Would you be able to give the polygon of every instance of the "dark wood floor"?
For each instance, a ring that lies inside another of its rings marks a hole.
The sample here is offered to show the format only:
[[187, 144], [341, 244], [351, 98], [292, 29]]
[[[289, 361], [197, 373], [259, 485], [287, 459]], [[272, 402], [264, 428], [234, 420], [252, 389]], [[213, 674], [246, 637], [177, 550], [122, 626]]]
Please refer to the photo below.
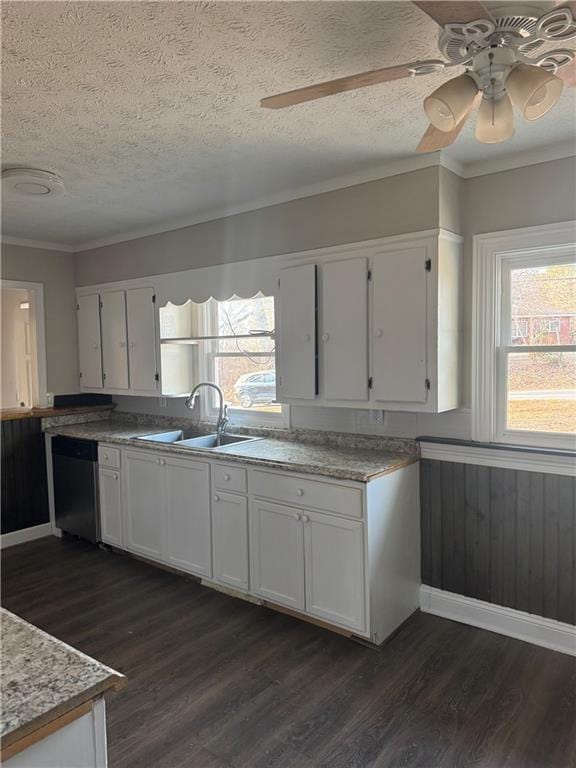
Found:
[[576, 659], [432, 616], [415, 615], [391, 641], [377, 651], [289, 617], [236, 600], [125, 556], [105, 552], [87, 544], [50, 538], [8, 549], [3, 554], [2, 604], [43, 629], [128, 675], [128, 687], [108, 699], [110, 768], [387, 768], [465, 768], [573, 768], [576, 764]]

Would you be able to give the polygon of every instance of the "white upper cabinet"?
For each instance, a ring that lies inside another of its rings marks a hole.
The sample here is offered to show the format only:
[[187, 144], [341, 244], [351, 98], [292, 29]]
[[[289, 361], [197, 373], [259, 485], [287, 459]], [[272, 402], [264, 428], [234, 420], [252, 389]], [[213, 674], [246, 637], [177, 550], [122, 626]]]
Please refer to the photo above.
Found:
[[129, 386], [128, 369], [128, 357], [126, 311], [126, 300], [124, 291], [109, 291], [101, 294], [102, 360], [103, 358], [104, 385], [106, 389], [121, 390], [127, 390]]
[[80, 386], [83, 391], [100, 390], [104, 392], [137, 395], [157, 395], [160, 388], [158, 365], [158, 346], [157, 342], [155, 293], [152, 286], [125, 288], [101, 288], [95, 292], [88, 293], [83, 289], [78, 289], [78, 326], [79, 334]]
[[103, 384], [102, 375], [102, 363], [99, 294], [95, 293], [79, 296], [77, 302], [80, 380], [81, 386], [93, 390], [101, 389]]
[[157, 374], [155, 332], [154, 290], [148, 287], [130, 289], [126, 291], [126, 298], [130, 389], [134, 391], [154, 392], [158, 389]]
[[313, 263], [299, 266], [282, 269], [280, 279], [280, 299], [279, 358], [281, 362], [280, 375], [277, 388], [280, 397], [289, 398], [313, 399], [316, 394], [316, 267]]
[[428, 376], [427, 361], [427, 313], [428, 263], [428, 250], [425, 245], [377, 254], [374, 258], [372, 270], [373, 310], [373, 326], [372, 330], [373, 346], [373, 396], [376, 401], [421, 404], [426, 402], [427, 396], [426, 380]]
[[[458, 408], [460, 395], [459, 362], [461, 257], [462, 238], [441, 230], [434, 230], [298, 255], [296, 265], [281, 270], [279, 367], [283, 378], [283, 386], [279, 388], [279, 400], [287, 403], [434, 413]], [[318, 391], [315, 399], [298, 389], [298, 382], [305, 365], [303, 356], [285, 350], [295, 350], [303, 334], [296, 317], [302, 313], [300, 302], [304, 284], [310, 293], [314, 285], [312, 267], [319, 273], [316, 306], [318, 345]], [[284, 274], [299, 275], [300, 285], [283, 289]], [[284, 386], [287, 373], [290, 377], [290, 387]]]
[[320, 332], [321, 366], [320, 373], [324, 398], [328, 400], [365, 400], [368, 396], [368, 346], [366, 333], [368, 313], [368, 264], [364, 257], [324, 263], [321, 270], [321, 325]]

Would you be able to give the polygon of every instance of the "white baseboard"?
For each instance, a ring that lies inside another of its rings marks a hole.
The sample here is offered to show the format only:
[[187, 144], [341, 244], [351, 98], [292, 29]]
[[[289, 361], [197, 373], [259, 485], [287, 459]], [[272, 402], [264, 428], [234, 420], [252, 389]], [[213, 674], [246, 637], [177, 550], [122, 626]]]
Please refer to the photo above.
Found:
[[556, 621], [535, 615], [431, 587], [421, 584], [420, 591], [420, 607], [422, 611], [508, 636], [571, 655], [576, 656], [576, 626]]
[[46, 523], [3, 534], [0, 537], [0, 548], [2, 549], [37, 539], [51, 535], [53, 532], [51, 523]]

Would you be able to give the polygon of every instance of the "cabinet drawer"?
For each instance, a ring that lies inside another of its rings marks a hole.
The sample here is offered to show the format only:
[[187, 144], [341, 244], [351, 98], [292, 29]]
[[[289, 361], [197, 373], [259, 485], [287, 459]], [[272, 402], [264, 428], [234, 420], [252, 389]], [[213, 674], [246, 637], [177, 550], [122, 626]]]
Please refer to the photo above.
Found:
[[251, 474], [251, 492], [255, 495], [303, 507], [317, 509], [357, 518], [362, 517], [362, 504], [361, 493], [360, 489], [343, 486], [322, 481], [297, 478], [282, 474], [277, 474], [254, 470]]
[[213, 483], [215, 488], [219, 490], [243, 493], [247, 492], [247, 476], [246, 469], [228, 465], [215, 464], [213, 467]]
[[116, 469], [119, 469], [121, 465], [120, 460], [120, 450], [106, 445], [98, 445], [98, 457], [99, 465]]

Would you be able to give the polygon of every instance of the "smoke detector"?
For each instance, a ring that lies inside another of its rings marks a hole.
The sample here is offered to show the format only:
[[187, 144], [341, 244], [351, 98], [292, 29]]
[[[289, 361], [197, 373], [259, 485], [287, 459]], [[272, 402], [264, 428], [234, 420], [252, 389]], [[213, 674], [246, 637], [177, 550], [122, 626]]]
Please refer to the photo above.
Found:
[[43, 199], [56, 197], [64, 194], [66, 190], [63, 181], [57, 174], [44, 170], [28, 168], [4, 168], [1, 173], [3, 192], [23, 197]]

